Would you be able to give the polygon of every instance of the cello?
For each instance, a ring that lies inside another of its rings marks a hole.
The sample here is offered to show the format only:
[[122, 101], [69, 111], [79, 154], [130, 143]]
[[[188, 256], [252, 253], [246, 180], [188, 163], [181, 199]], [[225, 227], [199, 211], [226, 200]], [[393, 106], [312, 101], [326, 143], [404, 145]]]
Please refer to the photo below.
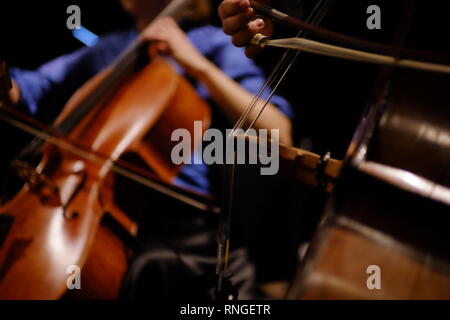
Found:
[[[176, 72], [168, 61], [159, 57], [151, 59], [149, 44], [139, 38], [109, 67], [86, 83], [69, 101], [51, 128], [46, 127], [11, 110], [3, 103], [2, 118], [38, 136], [20, 155], [13, 165], [26, 184], [10, 201], [0, 208], [1, 219], [10, 221], [7, 229], [2, 231], [2, 242], [0, 246], [0, 299], [59, 299], [63, 297], [90, 299], [114, 299], [118, 297], [138, 229], [138, 223], [119, 208], [114, 199], [114, 172], [201, 209], [211, 210], [210, 198], [188, 192], [171, 184], [181, 167], [173, 165], [170, 159], [170, 151], [173, 147], [170, 136], [174, 129], [183, 128], [193, 132], [194, 121], [202, 121], [205, 129], [209, 126], [211, 115], [209, 107], [196, 93], [189, 83]], [[193, 2], [189, 0], [173, 0], [158, 16], [180, 17]], [[82, 294], [68, 293], [70, 273], [78, 269], [82, 274]], [[130, 153], [138, 155], [152, 171], [147, 172], [120, 159]], [[26, 161], [35, 158], [40, 155], [36, 168]]]

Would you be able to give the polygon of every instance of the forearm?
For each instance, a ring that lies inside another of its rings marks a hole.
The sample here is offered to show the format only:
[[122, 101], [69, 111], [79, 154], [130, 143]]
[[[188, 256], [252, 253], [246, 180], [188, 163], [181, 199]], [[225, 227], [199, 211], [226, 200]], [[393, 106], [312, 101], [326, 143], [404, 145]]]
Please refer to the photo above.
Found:
[[[240, 117], [249, 105], [254, 96], [225, 74], [216, 66], [208, 61], [207, 67], [203, 68], [194, 76], [207, 87], [213, 99], [221, 109], [233, 123], [237, 122]], [[280, 133], [280, 142], [285, 145], [292, 145], [292, 128], [290, 120], [276, 107], [272, 104], [268, 104], [265, 110], [259, 119], [255, 124], [255, 129], [279, 129]], [[248, 126], [257, 116], [263, 104], [261, 100], [250, 114], [246, 123]]]

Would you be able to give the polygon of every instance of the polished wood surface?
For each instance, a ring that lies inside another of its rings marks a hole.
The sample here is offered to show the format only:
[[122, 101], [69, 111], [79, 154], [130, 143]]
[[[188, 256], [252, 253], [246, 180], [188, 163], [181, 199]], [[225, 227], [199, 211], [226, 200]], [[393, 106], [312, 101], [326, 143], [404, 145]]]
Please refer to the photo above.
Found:
[[[393, 245], [379, 242], [354, 230], [334, 225], [323, 231], [320, 249], [313, 253], [314, 257], [306, 268], [313, 270], [312, 274], [304, 278], [302, 282], [294, 284], [295, 288], [289, 293], [289, 299], [318, 299], [333, 300], [337, 299], [352, 300], [415, 300], [450, 299], [450, 264], [442, 268], [434, 268], [431, 264], [433, 257], [429, 254], [413, 256], [400, 245], [393, 249]], [[380, 267], [381, 290], [369, 289], [366, 282], [371, 275], [367, 270], [372, 264]]]
[[[334, 191], [326, 208], [322, 225], [319, 227], [288, 294], [288, 299], [450, 299], [450, 238], [447, 227], [450, 222], [450, 173], [449, 169], [450, 154], [447, 141], [450, 124], [450, 112], [448, 106], [450, 95], [448, 88], [450, 77], [439, 73], [382, 68], [368, 102], [368, 107], [351, 144]], [[446, 26], [434, 20], [433, 11], [438, 10], [423, 3], [404, 1], [402, 13], [410, 19], [402, 19], [394, 38], [398, 45], [411, 38], [411, 47], [424, 48], [438, 44], [441, 38], [433, 33], [432, 23], [447, 30]], [[381, 290], [370, 290], [367, 286], [367, 268], [373, 264], [381, 268]], [[446, 57], [442, 62], [449, 63], [450, 57], [447, 50]]]
[[[14, 222], [0, 251], [0, 299], [59, 299], [67, 292], [67, 268], [74, 264], [82, 269], [83, 283], [93, 298], [117, 298], [121, 280], [127, 268], [128, 246], [118, 235], [100, 224], [106, 213], [113, 212], [111, 216], [133, 236], [134, 224], [111, 200], [111, 183], [108, 183], [112, 164], [126, 152], [144, 154], [143, 158], [164, 181], [169, 181], [176, 175], [178, 168], [168, 161], [171, 149], [169, 132], [182, 127], [193, 133], [193, 121], [203, 121], [205, 125], [209, 125], [210, 114], [208, 106], [195, 93], [194, 89], [172, 69], [171, 65], [163, 59], [157, 59], [141, 70], [128, 76], [123, 87], [101, 101], [69, 134], [69, 138], [110, 159], [101, 164], [89, 162], [72, 153], [49, 145], [44, 147], [44, 157], [36, 171], [44, 176], [58, 189], [39, 188], [33, 191], [28, 184], [6, 205], [0, 211], [14, 218]], [[58, 121], [71, 114], [70, 109], [74, 108], [101, 80], [94, 78], [73, 97]], [[164, 144], [151, 138], [149, 143], [148, 137], [158, 137]], [[101, 79], [106, 76], [106, 72], [99, 75]], [[162, 118], [162, 124], [154, 126]]]

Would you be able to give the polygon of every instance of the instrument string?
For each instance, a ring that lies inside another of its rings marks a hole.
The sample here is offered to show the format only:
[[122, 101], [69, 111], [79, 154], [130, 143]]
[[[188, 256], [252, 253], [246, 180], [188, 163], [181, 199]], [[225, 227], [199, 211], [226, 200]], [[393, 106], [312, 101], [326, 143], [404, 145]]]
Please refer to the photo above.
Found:
[[[113, 172], [132, 181], [136, 182], [144, 186], [163, 194], [178, 200], [195, 208], [205, 211], [212, 211], [217, 213], [219, 209], [214, 207], [209, 204], [194, 199], [182, 193], [182, 188], [177, 188], [173, 186], [162, 183], [151, 177], [142, 169], [121, 160], [114, 161], [102, 155], [77, 145], [71, 141], [67, 140], [59, 135], [54, 128], [47, 128], [36, 121], [32, 121], [27, 119], [21, 119], [22, 115], [17, 112], [11, 112], [10, 108], [4, 105], [0, 104], [0, 119], [14, 126], [19, 129], [32, 135], [44, 141], [56, 146], [62, 150], [72, 153], [87, 161], [100, 165], [104, 165], [108, 164]], [[180, 192], [176, 190], [174, 189], [180, 189]]]
[[[232, 133], [239, 129], [242, 129], [246, 121], [250, 114], [254, 109], [258, 102], [260, 102], [261, 98], [264, 93], [269, 87], [273, 87], [273, 82], [274, 84], [281, 73], [281, 78], [287, 74], [286, 70], [290, 69], [293, 64], [299, 53], [294, 50], [286, 50], [269, 76], [265, 83], [255, 96], [249, 105], [239, 119], [233, 129]], [[313, 10], [308, 21], [315, 22], [310, 18], [316, 16], [317, 12], [321, 5], [322, 1], [319, 1], [313, 9]], [[297, 34], [297, 38], [301, 36], [303, 32], [301, 29]], [[273, 96], [273, 92], [269, 96], [270, 98], [264, 100], [270, 100]], [[281, 80], [276, 83], [281, 83]], [[277, 90], [273, 90], [274, 92]]]
[[[112, 64], [111, 71], [109, 75], [88, 95], [80, 102], [70, 115], [63, 120], [61, 124], [55, 127], [63, 134], [67, 134], [96, 106], [112, 93], [123, 81], [126, 76], [131, 74], [138, 66], [142, 52], [146, 45], [140, 37], [139, 37], [121, 53]], [[170, 16], [177, 19], [182, 16], [185, 11], [191, 6], [194, 0], [173, 0], [148, 24], [151, 25], [156, 20], [160, 18]], [[25, 161], [33, 159], [38, 156], [41, 148], [45, 141], [36, 138], [25, 148], [20, 152], [16, 159]]]
[[[287, 50], [283, 55], [266, 82], [239, 119], [230, 134], [229, 138], [236, 139], [238, 130], [243, 129], [252, 112], [259, 103], [263, 102], [256, 116], [247, 127], [245, 131], [246, 135], [260, 117], [274, 95], [294, 64], [301, 51], [291, 50]], [[228, 269], [231, 244], [230, 238], [231, 230], [231, 222], [233, 207], [237, 159], [236, 152], [234, 152], [234, 160], [229, 173], [228, 185], [225, 187], [226, 193], [219, 230], [218, 241], [218, 249], [216, 273], [218, 276], [218, 292], [221, 293], [224, 286], [224, 272]], [[326, 13], [334, 0], [319, 0], [307, 20], [311, 23], [318, 24], [322, 21]], [[260, 99], [269, 87], [272, 87], [267, 99]], [[297, 35], [299, 37], [307, 37], [307, 32], [300, 30]]]
[[[287, 50], [284, 54], [268, 81], [252, 102], [246, 113], [245, 112], [233, 130], [234, 133], [237, 129], [243, 129], [245, 123], [250, 116], [251, 110], [252, 112], [259, 102], [263, 102], [257, 114], [244, 131], [248, 134], [248, 131], [253, 128], [258, 119], [259, 119], [277, 90], [293, 66], [300, 53], [300, 50]], [[316, 5], [307, 21], [310, 23], [317, 24], [321, 22], [333, 1], [319, 1]], [[262, 95], [269, 86], [273, 88], [267, 98], [263, 100], [261, 98]], [[297, 33], [297, 38], [305, 37], [309, 34], [301, 30]]]
[[287, 50], [282, 57], [278, 62], [274, 69], [269, 76], [268, 79], [262, 87], [254, 97], [249, 105], [241, 116], [238, 120], [233, 129], [233, 132], [243, 127], [246, 120], [254, 109], [257, 104], [261, 99], [264, 93], [268, 88], [272, 86], [275, 81], [280, 70], [284, 69], [286, 63], [291, 60], [292, 50]]

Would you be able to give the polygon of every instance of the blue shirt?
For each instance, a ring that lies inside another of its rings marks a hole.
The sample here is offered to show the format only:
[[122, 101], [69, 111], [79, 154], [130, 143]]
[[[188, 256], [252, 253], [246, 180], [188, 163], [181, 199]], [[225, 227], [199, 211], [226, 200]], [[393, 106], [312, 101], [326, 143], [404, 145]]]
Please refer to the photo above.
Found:
[[[138, 35], [137, 29], [111, 34], [101, 39], [95, 46], [83, 48], [70, 54], [62, 56], [45, 64], [35, 71], [22, 70], [15, 68], [11, 69], [11, 75], [21, 89], [21, 105], [36, 117], [46, 120], [56, 116], [72, 95], [87, 81], [103, 69], [110, 65], [114, 60]], [[256, 94], [264, 84], [265, 78], [262, 70], [246, 57], [242, 49], [233, 46], [229, 37], [223, 33], [221, 29], [211, 26], [195, 27], [187, 31], [187, 36], [203, 55], [215, 64], [226, 74], [252, 93]], [[206, 164], [198, 165], [193, 164], [184, 166], [174, 182], [178, 185], [189, 188], [202, 193], [211, 193], [212, 189], [210, 182], [210, 169]], [[203, 85], [192, 80], [199, 96], [209, 102], [213, 109], [213, 123], [220, 129], [227, 129], [223, 126], [231, 126], [218, 111], [207, 90]], [[274, 96], [271, 101], [288, 117], [292, 119], [292, 111], [288, 102], [280, 96]], [[183, 74], [183, 70], [178, 66], [179, 72]], [[198, 151], [195, 156], [199, 156]]]

